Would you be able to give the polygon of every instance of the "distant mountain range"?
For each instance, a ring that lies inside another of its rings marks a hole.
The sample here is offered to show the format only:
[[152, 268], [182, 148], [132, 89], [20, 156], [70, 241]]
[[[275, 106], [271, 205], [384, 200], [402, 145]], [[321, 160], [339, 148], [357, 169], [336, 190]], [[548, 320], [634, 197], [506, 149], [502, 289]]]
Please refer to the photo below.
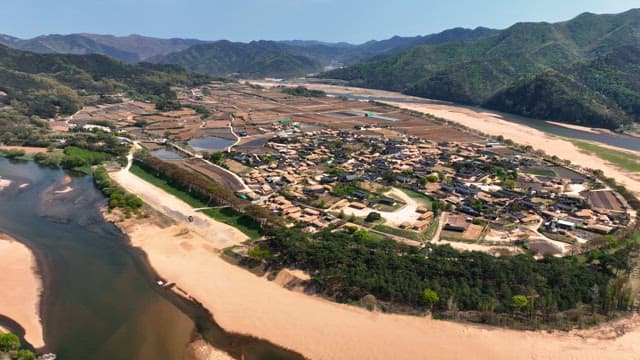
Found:
[[48, 35], [26, 40], [0, 34], [0, 43], [18, 49], [39, 53], [78, 54], [101, 54], [131, 63], [144, 62], [179, 65], [191, 70], [211, 75], [250, 78], [307, 76], [320, 73], [317, 77], [347, 80], [351, 85], [399, 91], [412, 95], [486, 107], [532, 117], [614, 129], [624, 128], [640, 120], [640, 10], [634, 9], [620, 14], [608, 15], [582, 14], [569, 21], [557, 23], [518, 23], [504, 30], [482, 28], [470, 29], [456, 28], [425, 36], [399, 37], [359, 44], [296, 40], [286, 41], [254, 41], [249, 43], [187, 39], [160, 39], [135, 35], [123, 37], [90, 34]]
[[344, 43], [330, 43], [315, 41], [256, 41], [248, 43], [221, 41], [197, 45], [175, 53], [150, 59], [157, 62], [178, 64], [194, 70], [216, 75], [235, 73], [243, 77], [262, 77], [266, 76], [281, 77], [302, 76], [319, 72], [328, 68], [354, 64], [364, 60], [394, 54], [420, 44], [437, 44], [481, 38], [494, 34], [498, 31], [486, 28], [468, 29], [456, 28], [436, 34], [412, 37], [395, 37], [380, 41], [372, 41], [359, 45]]
[[24, 40], [7, 35], [0, 35], [0, 43], [16, 49], [40, 53], [77, 54], [99, 54], [109, 56], [127, 62], [149, 62], [181, 65], [190, 69], [213, 75], [225, 76], [235, 74], [244, 77], [280, 77], [301, 76], [320, 72], [329, 68], [345, 65], [351, 65], [364, 60], [394, 54], [417, 45], [428, 44], [432, 45], [481, 38], [497, 33], [499, 31], [485, 28], [470, 29], [456, 28], [432, 35], [409, 37], [395, 37], [379, 41], [370, 41], [360, 45], [295, 40], [289, 41], [254, 41], [249, 43], [233, 42], [225, 40], [215, 41], [206, 41], [190, 39], [161, 39], [136, 35], [121, 37], [90, 34], [46, 35]]
[[90, 54], [99, 54], [109, 56], [127, 62], [136, 62], [145, 61], [151, 57], [160, 56], [185, 49], [194, 45], [204, 43], [204, 41], [191, 39], [161, 39], [136, 35], [131, 35], [124, 37], [118, 37], [110, 35], [82, 34], [72, 34], [68, 35], [45, 35], [25, 40], [7, 35], [0, 35], [0, 44], [21, 50], [40, 53], [75, 54], [81, 55]]
[[487, 107], [532, 117], [617, 129], [640, 119], [640, 77], [638, 72], [640, 61], [640, 10], [635, 9], [620, 14], [608, 15], [583, 14], [569, 21], [557, 23], [520, 23], [478, 39], [434, 45], [419, 45], [385, 58], [368, 61], [326, 73], [322, 76], [350, 81], [351, 85], [400, 91], [413, 95]]

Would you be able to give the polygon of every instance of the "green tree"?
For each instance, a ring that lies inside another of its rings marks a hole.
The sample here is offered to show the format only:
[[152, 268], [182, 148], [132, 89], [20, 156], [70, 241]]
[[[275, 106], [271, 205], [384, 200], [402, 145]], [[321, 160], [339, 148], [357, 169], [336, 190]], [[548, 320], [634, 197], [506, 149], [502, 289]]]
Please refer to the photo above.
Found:
[[11, 333], [7, 333], [0, 335], [0, 351], [6, 352], [19, 350], [18, 349], [22, 346], [21, 345], [19, 338], [15, 335]]
[[376, 212], [370, 212], [365, 219], [365, 221], [370, 222], [372, 222], [377, 221], [381, 219], [381, 217], [380, 213]]
[[370, 239], [371, 237], [369, 233], [365, 230], [361, 229], [358, 230], [354, 232], [354, 237], [359, 240], [361, 241], [365, 241]]
[[521, 310], [527, 306], [528, 304], [528, 300], [526, 296], [525, 295], [517, 294], [519, 295], [515, 295], [512, 297], [512, 301], [513, 305], [516, 309]]
[[249, 257], [250, 257], [257, 260], [263, 260], [268, 259], [271, 255], [271, 253], [268, 248], [264, 247], [260, 245], [257, 245], [249, 249], [248, 253]]
[[437, 292], [429, 288], [427, 288], [423, 290], [423, 300], [429, 309], [430, 309], [436, 304], [439, 302], [439, 296]]
[[442, 205], [440, 201], [435, 201], [431, 204], [431, 208], [434, 213], [439, 214], [442, 208]]
[[34, 360], [35, 358], [35, 354], [29, 350], [23, 349], [16, 352], [15, 359], [18, 360]]

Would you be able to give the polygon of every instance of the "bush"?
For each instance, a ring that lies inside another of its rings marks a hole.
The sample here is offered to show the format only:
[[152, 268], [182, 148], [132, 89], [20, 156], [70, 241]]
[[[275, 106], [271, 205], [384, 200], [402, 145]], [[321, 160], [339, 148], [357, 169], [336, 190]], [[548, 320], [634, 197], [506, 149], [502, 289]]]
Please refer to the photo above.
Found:
[[143, 201], [138, 197], [127, 192], [112, 181], [103, 167], [101, 167], [94, 170], [93, 175], [95, 185], [108, 197], [108, 203], [109, 209], [122, 208], [129, 214], [131, 212], [137, 212], [143, 205]]
[[0, 334], [0, 351], [5, 352], [14, 351], [18, 351], [16, 350], [20, 349], [21, 345], [19, 338], [15, 335], [11, 333]]
[[25, 151], [20, 149], [8, 149], [6, 150], [1, 150], [0, 152], [6, 157], [10, 159], [13, 159], [25, 156]]
[[18, 360], [34, 360], [35, 358], [35, 354], [29, 350], [23, 349], [16, 352], [15, 359]]
[[249, 257], [250, 257], [257, 260], [263, 260], [267, 259], [271, 257], [271, 253], [269, 249], [264, 247], [260, 245], [257, 245], [249, 249], [248, 253]]
[[309, 97], [326, 97], [326, 93], [324, 91], [318, 90], [310, 90], [307, 88], [303, 86], [299, 86], [295, 88], [286, 88], [282, 90], [283, 93], [294, 96]]
[[369, 222], [373, 222], [377, 221], [381, 219], [381, 217], [380, 213], [376, 212], [370, 212], [365, 219], [365, 221]]
[[168, 111], [181, 110], [182, 106], [178, 100], [170, 99], [161, 99], [157, 101], [156, 106], [155, 106], [157, 110], [162, 111]]

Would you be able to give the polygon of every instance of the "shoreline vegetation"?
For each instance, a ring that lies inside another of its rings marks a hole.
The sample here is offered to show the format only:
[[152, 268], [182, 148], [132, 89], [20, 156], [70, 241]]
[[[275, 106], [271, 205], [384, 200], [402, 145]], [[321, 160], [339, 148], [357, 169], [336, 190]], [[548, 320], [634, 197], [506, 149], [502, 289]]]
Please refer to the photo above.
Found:
[[34, 353], [30, 350], [24, 349], [22, 344], [18, 336], [10, 332], [6, 332], [3, 328], [0, 328], [0, 358], [4, 359], [29, 360], [35, 360], [36, 358]]
[[0, 257], [3, 271], [0, 272], [0, 283], [4, 289], [0, 301], [0, 314], [13, 320], [23, 327], [25, 334], [25, 339], [35, 348], [41, 348], [45, 346], [43, 328], [40, 313], [41, 294], [43, 289], [42, 280], [38, 272], [38, 266], [34, 255], [27, 246], [6, 234], [0, 232]]

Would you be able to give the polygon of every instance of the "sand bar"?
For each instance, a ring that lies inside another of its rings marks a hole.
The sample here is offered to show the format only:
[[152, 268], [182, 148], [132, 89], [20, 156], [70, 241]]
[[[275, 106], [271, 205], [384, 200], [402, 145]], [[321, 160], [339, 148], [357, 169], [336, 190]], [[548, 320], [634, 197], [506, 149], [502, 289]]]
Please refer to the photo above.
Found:
[[8, 317], [20, 324], [26, 330], [25, 339], [35, 347], [40, 348], [44, 346], [43, 331], [39, 311], [42, 282], [37, 270], [37, 264], [34, 256], [26, 246], [4, 234], [0, 233], [0, 285], [2, 289], [2, 296], [0, 296], [0, 314]]
[[10, 180], [6, 179], [4, 179], [0, 178], [0, 191], [4, 190], [5, 189], [10, 186], [12, 182]]

